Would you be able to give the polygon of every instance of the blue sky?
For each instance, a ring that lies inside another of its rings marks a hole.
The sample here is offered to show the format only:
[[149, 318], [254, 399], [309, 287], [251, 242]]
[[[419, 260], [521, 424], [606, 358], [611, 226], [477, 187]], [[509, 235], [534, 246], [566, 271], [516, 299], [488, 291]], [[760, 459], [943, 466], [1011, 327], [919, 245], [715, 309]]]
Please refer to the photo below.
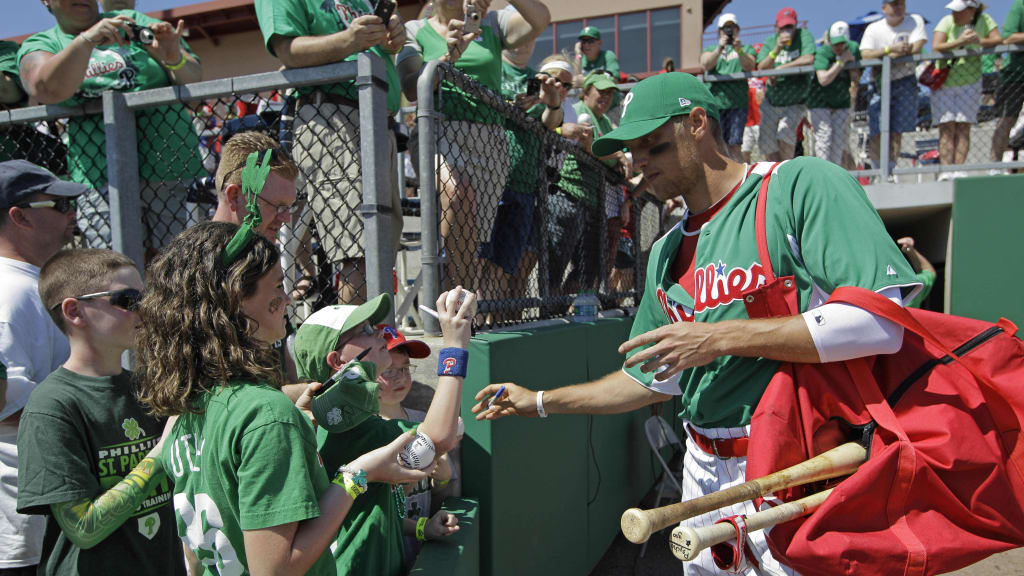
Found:
[[[771, 24], [778, 9], [787, 5], [793, 7], [801, 20], [807, 20], [812, 32], [817, 38], [833, 20], [853, 19], [871, 10], [879, 10], [881, 0], [795, 0], [766, 2], [762, 0], [733, 0], [725, 9], [737, 14], [742, 25]], [[5, 5], [18, 4], [20, 9], [7, 11], [5, 17], [0, 20], [0, 38], [40, 31], [54, 25], [53, 18], [38, 0], [4, 0]], [[946, 13], [944, 0], [908, 0], [908, 9], [922, 14], [933, 24]], [[138, 0], [136, 8], [145, 12], [197, 3], [195, 0]], [[986, 0], [990, 13], [1001, 26], [1013, 0]], [[631, 2], [626, 0], [622, 4], [626, 12]]]

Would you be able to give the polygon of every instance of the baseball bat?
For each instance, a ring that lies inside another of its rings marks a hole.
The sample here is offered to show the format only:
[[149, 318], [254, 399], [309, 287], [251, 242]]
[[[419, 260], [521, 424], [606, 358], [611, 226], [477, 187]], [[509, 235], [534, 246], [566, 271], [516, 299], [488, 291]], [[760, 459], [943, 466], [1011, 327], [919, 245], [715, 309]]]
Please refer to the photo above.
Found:
[[[721, 522], [712, 525], [699, 527], [679, 526], [672, 530], [670, 546], [673, 553], [679, 560], [692, 561], [704, 549], [736, 538], [736, 530], [732, 524], [727, 522]], [[833, 489], [829, 489], [824, 491], [759, 512], [750, 515], [745, 518], [748, 533], [770, 527], [812, 513], [825, 501]]]
[[714, 492], [698, 498], [648, 510], [632, 508], [623, 513], [620, 523], [622, 533], [633, 543], [640, 544], [647, 541], [652, 533], [692, 517], [798, 485], [851, 474], [867, 457], [866, 449], [858, 443], [850, 442], [837, 447], [796, 465], [721, 491]]

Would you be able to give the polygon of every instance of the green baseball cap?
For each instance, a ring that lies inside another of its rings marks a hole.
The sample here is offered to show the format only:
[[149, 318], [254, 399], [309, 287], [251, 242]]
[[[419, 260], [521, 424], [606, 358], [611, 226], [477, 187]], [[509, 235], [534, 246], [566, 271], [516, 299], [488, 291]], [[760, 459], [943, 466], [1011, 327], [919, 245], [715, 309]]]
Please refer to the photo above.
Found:
[[328, 306], [317, 311], [306, 319], [296, 332], [294, 344], [294, 351], [297, 371], [300, 378], [324, 383], [331, 374], [331, 370], [326, 361], [327, 355], [337, 347], [338, 340], [343, 334], [365, 322], [372, 328], [384, 321], [392, 306], [390, 295], [385, 293], [359, 306], [345, 305]]
[[652, 76], [636, 84], [624, 98], [622, 104], [622, 113], [619, 127], [593, 142], [592, 149], [595, 156], [607, 156], [623, 149], [626, 141], [643, 137], [664, 125], [670, 118], [681, 115], [688, 115], [696, 107], [702, 107], [710, 117], [719, 120], [719, 101], [711, 94], [706, 85], [692, 75], [680, 72], [672, 72]]
[[353, 429], [379, 412], [379, 386], [376, 382], [376, 365], [368, 362], [352, 361], [346, 365], [317, 392], [311, 403], [311, 409], [318, 424], [330, 433], [341, 433]]
[[599, 40], [601, 39], [601, 35], [600, 31], [597, 27], [593, 26], [587, 26], [579, 33], [578, 38], [586, 38], [584, 37], [593, 38]]
[[595, 87], [599, 90], [603, 90], [616, 87], [615, 82], [606, 73], [594, 71], [588, 74], [583, 83], [582, 87], [584, 90], [591, 86]]

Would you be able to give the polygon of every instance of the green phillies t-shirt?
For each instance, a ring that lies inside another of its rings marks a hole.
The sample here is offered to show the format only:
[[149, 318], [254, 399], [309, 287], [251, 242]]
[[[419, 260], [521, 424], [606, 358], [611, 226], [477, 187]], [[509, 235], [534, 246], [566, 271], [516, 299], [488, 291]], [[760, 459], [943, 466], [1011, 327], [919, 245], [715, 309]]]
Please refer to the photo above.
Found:
[[[707, 85], [712, 94], [718, 98], [722, 109], [748, 109], [748, 84], [745, 79], [734, 81], [722, 81], [708, 82]], [[744, 72], [740, 60], [740, 53], [732, 46], [726, 46], [718, 58], [713, 74], [727, 74]], [[751, 46], [743, 46], [742, 51], [747, 54], [756, 57], [756, 53]], [[717, 49], [717, 45], [706, 47], [703, 52], [712, 52]]]
[[[289, 37], [314, 36], [325, 36], [346, 30], [351, 22], [358, 17], [373, 14], [373, 5], [366, 0], [256, 0], [255, 6], [260, 27], [266, 48], [275, 57], [270, 41], [274, 35]], [[368, 51], [381, 57], [385, 63], [388, 85], [387, 106], [390, 113], [396, 113], [401, 105], [401, 87], [392, 54], [387, 54], [380, 46], [372, 46]], [[329, 86], [301, 88], [299, 93], [307, 93], [317, 90], [340, 94], [349, 99], [358, 101], [357, 88], [354, 81], [348, 81]], [[359, 56], [356, 52], [343, 61], [353, 61]]]
[[[982, 79], [982, 65], [980, 56], [953, 58], [951, 69], [944, 86], [962, 86], [974, 84]], [[951, 14], [946, 14], [935, 27], [935, 32], [942, 32], [946, 34], [948, 42], [955, 40], [967, 32], [968, 26], [956, 25]], [[998, 29], [998, 25], [990, 15], [983, 12], [978, 19], [973, 28], [980, 39], [985, 39], [992, 30]], [[981, 45], [977, 43], [966, 46], [966, 48], [980, 49]]]
[[528, 80], [536, 76], [538, 72], [529, 67], [523, 68], [519, 68], [501, 59], [502, 73], [500, 89], [500, 94], [505, 100], [512, 101], [519, 94], [526, 93]]
[[[336, 542], [330, 548], [335, 558], [338, 572], [347, 576], [396, 576], [402, 572], [404, 555], [402, 528], [405, 515], [403, 487], [381, 483], [370, 483], [365, 493], [356, 498], [341, 526]], [[321, 458], [326, 469], [333, 471], [363, 454], [386, 445], [402, 434], [415, 428], [418, 424], [399, 420], [384, 420], [375, 414], [356, 427], [343, 433], [329, 433], [320, 428], [317, 435]]]
[[[501, 54], [507, 32], [509, 13], [504, 11], [489, 11], [482, 20], [480, 32], [456, 62], [455, 67], [478, 82], [496, 93], [501, 89], [502, 77]], [[499, 124], [503, 121], [501, 113], [447, 82], [442, 84], [441, 110], [448, 121], [459, 120], [488, 124]], [[445, 39], [436, 32], [427, 19], [406, 22], [407, 43], [400, 60], [418, 53], [425, 62], [439, 59], [449, 51]]]
[[[1024, 0], [1013, 0], [1009, 13], [1003, 25], [1002, 34], [1004, 38], [1016, 33], [1024, 32]], [[1001, 81], [1019, 83], [1024, 81], [1024, 52], [1016, 52], [1006, 55], [1009, 57], [1008, 62], [1002, 69]]]
[[[787, 106], [797, 104], [803, 104], [806, 100], [811, 75], [805, 74], [774, 77], [774, 83], [768, 85], [765, 96], [769, 103], [775, 106]], [[774, 62], [775, 67], [791, 62], [805, 55], [814, 55], [816, 50], [814, 39], [809, 31], [805, 29], [799, 29], [793, 36], [790, 46], [784, 49], [776, 55]], [[765, 60], [777, 44], [778, 34], [776, 33], [765, 40], [764, 44], [757, 57], [758, 62]]]
[[[330, 484], [316, 451], [316, 439], [310, 422], [280, 390], [267, 385], [235, 380], [212, 392], [203, 393], [196, 401], [197, 413], [181, 414], [166, 442], [161, 460], [174, 485], [174, 505], [177, 534], [206, 567], [205, 574], [236, 575], [249, 574], [242, 531], [262, 529], [318, 517], [320, 513], [319, 500]], [[336, 570], [326, 549], [307, 574], [334, 575]]]
[[[839, 286], [856, 286], [876, 291], [891, 287], [902, 287], [904, 298], [912, 297], [919, 284], [912, 269], [886, 231], [881, 220], [857, 181], [840, 167], [815, 157], [801, 157], [782, 164], [769, 183], [766, 222], [768, 246], [776, 276], [795, 276], [801, 312], [820, 305]], [[762, 176], [772, 165], [762, 162], [715, 217], [701, 229], [694, 269], [695, 296], [690, 297], [670, 274], [682, 237], [682, 221], [652, 247], [644, 292], [631, 333], [631, 338], [670, 323], [686, 321], [711, 322], [748, 318], [742, 295], [765, 282], [758, 256], [755, 231], [757, 198]], [[702, 427], [733, 427], [747, 425], [779, 363], [770, 359], [724, 356], [702, 367], [692, 368], [661, 384], [653, 381], [654, 373], [640, 373], [640, 366], [623, 370], [640, 384], [683, 397], [680, 417]]]
[[[17, 54], [19, 50], [19, 46], [17, 43], [8, 41], [0, 41], [0, 72], [11, 76], [19, 88], [24, 92], [18, 68], [18, 61]], [[6, 105], [9, 107], [16, 107], [24, 104], [26, 99], [24, 97], [21, 101]]]
[[[843, 69], [829, 85], [823, 87], [819, 82], [815, 73], [812, 77], [807, 102], [808, 108], [846, 109], [851, 106], [850, 93], [851, 74], [849, 70]], [[831, 46], [827, 44], [817, 48], [814, 65], [815, 70], [828, 70], [838, 59]], [[851, 40], [847, 42], [847, 48], [852, 54], [855, 60], [861, 57], [858, 43]]]
[[[528, 129], [524, 129], [510, 119], [506, 123], [506, 137], [509, 143], [510, 169], [509, 178], [506, 186], [521, 194], [534, 194], [540, 170], [541, 145], [539, 137]], [[518, 94], [526, 93], [528, 80], [536, 76], [537, 72], [530, 68], [518, 68], [502, 60], [501, 96], [511, 102]], [[545, 108], [544, 104], [536, 104], [526, 114], [539, 120]]]
[[[115, 377], [87, 377], [61, 367], [52, 373], [33, 391], [21, 417], [18, 434], [18, 513], [50, 515], [51, 505], [86, 498], [95, 499], [122, 480], [158, 442], [163, 430], [164, 420], [149, 416], [135, 398], [131, 374], [126, 371]], [[46, 524], [39, 574], [85, 574], [172, 574], [185, 576], [185, 568], [171, 505], [172, 485], [169, 478], [162, 477], [131, 517], [95, 547], [86, 550], [75, 546], [50, 517]]]
[[[598, 195], [603, 193], [603, 175], [598, 171], [580, 167], [575, 155], [570, 153], [566, 157], [563, 162], [558, 186], [571, 196], [582, 201], [587, 205], [596, 206], [598, 202]], [[597, 118], [582, 100], [572, 104], [578, 115], [587, 114], [591, 119], [591, 125], [593, 129], [593, 138], [596, 139], [613, 130], [613, 126], [607, 115]], [[608, 166], [614, 167], [618, 161], [613, 158], [600, 161]]]
[[581, 59], [581, 66], [584, 76], [595, 70], [605, 70], [611, 75], [613, 80], [617, 82], [620, 76], [620, 67], [614, 52], [607, 50], [600, 50], [595, 61], [589, 61], [584, 54]]
[[[142, 181], [159, 182], [198, 177], [205, 174], [198, 153], [198, 138], [192, 128], [192, 116], [182, 104], [174, 104], [136, 112], [139, 167], [139, 176]], [[168, 86], [172, 83], [161, 64], [147, 53], [140, 43], [133, 42], [126, 46], [112, 44], [93, 48], [84, 78], [75, 95], [59, 105], [73, 107], [101, 98], [104, 91], [134, 92]], [[98, 189], [106, 185], [106, 141], [102, 115], [71, 118], [68, 125], [68, 162], [71, 179]], [[38, 51], [57, 54], [67, 47], [75, 37], [56, 26], [27, 38], [18, 53], [18, 66], [26, 55]], [[100, 19], [123, 15], [133, 18], [141, 26], [161, 22], [135, 10], [120, 10], [101, 14]], [[183, 38], [182, 47], [190, 54], [195, 56]]]

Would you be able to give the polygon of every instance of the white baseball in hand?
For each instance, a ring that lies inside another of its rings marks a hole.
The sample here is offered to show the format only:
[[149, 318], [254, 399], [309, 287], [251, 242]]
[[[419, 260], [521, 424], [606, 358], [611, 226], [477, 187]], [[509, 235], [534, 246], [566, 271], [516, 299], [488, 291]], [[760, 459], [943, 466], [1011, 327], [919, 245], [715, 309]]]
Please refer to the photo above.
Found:
[[405, 446], [398, 456], [399, 464], [404, 468], [420, 470], [428, 468], [433, 462], [435, 455], [435, 447], [433, 442], [428, 436], [421, 432], [417, 432], [415, 438]]

